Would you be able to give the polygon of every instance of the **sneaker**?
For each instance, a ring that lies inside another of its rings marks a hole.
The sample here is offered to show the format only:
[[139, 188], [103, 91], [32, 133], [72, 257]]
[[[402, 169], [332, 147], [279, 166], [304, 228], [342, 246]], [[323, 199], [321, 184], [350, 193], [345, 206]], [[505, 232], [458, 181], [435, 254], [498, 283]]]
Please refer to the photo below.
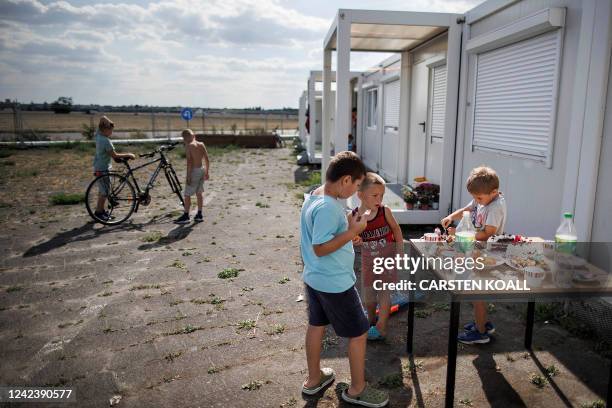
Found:
[[[486, 322], [485, 324], [486, 334], [490, 335], [494, 333], [495, 333], [495, 329], [494, 325], [490, 322]], [[476, 325], [474, 321], [473, 321], [464, 325], [465, 332], [466, 331], [472, 331], [476, 330]]]
[[95, 217], [102, 221], [108, 221], [109, 217], [108, 213], [106, 211], [100, 212], [95, 211], [94, 214]]
[[385, 406], [389, 403], [388, 393], [374, 388], [367, 384], [362, 392], [358, 395], [354, 396], [350, 396], [348, 393], [348, 386], [342, 392], [342, 399], [347, 402], [355, 405], [359, 405], [372, 408], [380, 408]]
[[484, 344], [489, 342], [491, 337], [485, 333], [481, 333], [476, 330], [466, 331], [458, 336], [457, 339], [460, 342], [464, 344]]
[[111, 215], [107, 210], [100, 212], [94, 212], [95, 217], [103, 221], [115, 220], [115, 217]]
[[173, 222], [176, 224], [186, 224], [190, 222], [190, 218], [188, 214], [186, 213], [185, 213]]
[[201, 212], [198, 212], [194, 218], [194, 222], [202, 222], [203, 220], [203, 216]]

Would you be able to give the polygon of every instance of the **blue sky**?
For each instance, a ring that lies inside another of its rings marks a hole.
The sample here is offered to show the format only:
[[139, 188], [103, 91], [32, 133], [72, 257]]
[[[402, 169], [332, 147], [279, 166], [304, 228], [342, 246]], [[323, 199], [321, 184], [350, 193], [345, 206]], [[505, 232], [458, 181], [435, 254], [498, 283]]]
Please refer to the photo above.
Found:
[[[328, 0], [208, 0], [204, 1], [166, 0], [152, 2], [135, 0], [99, 1], [77, 0], [0, 0], [0, 99], [17, 99], [22, 102], [55, 100], [59, 96], [70, 96], [78, 103], [200, 106], [211, 107], [235, 107], [258, 106], [268, 107], [296, 106], [310, 69], [320, 69], [322, 58], [322, 41], [338, 8], [429, 11], [462, 13], [483, 1], [479, 0], [356, 0], [350, 1]], [[388, 55], [352, 54], [352, 70], [365, 69]]]

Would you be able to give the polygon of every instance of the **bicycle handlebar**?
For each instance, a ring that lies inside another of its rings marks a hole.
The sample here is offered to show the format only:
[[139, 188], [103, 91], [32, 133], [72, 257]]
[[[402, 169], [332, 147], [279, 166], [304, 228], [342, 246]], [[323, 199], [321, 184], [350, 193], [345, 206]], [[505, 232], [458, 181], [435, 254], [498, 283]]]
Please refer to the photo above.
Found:
[[159, 147], [152, 152], [140, 154], [139, 155], [140, 158], [145, 158], [143, 157], [151, 158], [155, 156], [155, 155], [164, 151], [169, 151], [174, 149], [180, 142], [173, 142], [166, 145], [163, 145]]

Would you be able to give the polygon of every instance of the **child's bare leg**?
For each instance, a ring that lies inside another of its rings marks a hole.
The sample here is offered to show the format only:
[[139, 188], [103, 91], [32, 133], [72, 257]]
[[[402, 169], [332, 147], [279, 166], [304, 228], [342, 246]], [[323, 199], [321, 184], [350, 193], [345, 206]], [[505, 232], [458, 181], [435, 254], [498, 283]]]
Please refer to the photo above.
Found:
[[390, 313], [390, 293], [387, 291], [381, 291], [378, 296], [379, 298], [379, 319], [376, 325], [376, 327], [380, 333], [384, 336], [386, 335], [387, 325], [388, 320]]
[[366, 385], [365, 378], [365, 360], [366, 350], [367, 332], [363, 334], [363, 335], [349, 339], [348, 352], [351, 376], [351, 383], [348, 392], [349, 395], [354, 396], [358, 395], [362, 392]]
[[202, 212], [203, 206], [203, 193], [201, 192], [197, 192], [196, 194], [198, 210], [200, 212]]
[[315, 326], [309, 325], [307, 329], [305, 342], [308, 371], [308, 377], [304, 384], [307, 387], [313, 387], [319, 384], [321, 375], [320, 362], [320, 357], [322, 346], [322, 342], [325, 331], [325, 326]]
[[185, 197], [184, 195], [184, 209], [185, 213], [189, 214], [191, 205], [191, 197], [186, 195]]
[[473, 303], [476, 327], [480, 333], [486, 333], [485, 324], [487, 320], [487, 309], [485, 301], [477, 301]]
[[96, 213], [97, 211], [99, 213], [104, 211], [104, 207], [106, 199], [106, 196], [100, 194], [98, 197], [96, 209]]

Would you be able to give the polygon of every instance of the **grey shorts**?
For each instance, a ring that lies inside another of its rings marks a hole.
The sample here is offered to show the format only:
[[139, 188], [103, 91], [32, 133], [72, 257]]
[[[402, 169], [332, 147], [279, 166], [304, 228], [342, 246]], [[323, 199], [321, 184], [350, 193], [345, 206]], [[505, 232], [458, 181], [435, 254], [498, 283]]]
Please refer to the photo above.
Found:
[[193, 168], [191, 174], [191, 183], [189, 184], [186, 183], [184, 194], [186, 196], [191, 196], [197, 193], [200, 193], [204, 191], [204, 182], [205, 168]]
[[[108, 197], [108, 196], [110, 192], [110, 178], [107, 176], [102, 177], [98, 178], [97, 184], [99, 195], [106, 197]], [[96, 172], [97, 175], [100, 172]]]

